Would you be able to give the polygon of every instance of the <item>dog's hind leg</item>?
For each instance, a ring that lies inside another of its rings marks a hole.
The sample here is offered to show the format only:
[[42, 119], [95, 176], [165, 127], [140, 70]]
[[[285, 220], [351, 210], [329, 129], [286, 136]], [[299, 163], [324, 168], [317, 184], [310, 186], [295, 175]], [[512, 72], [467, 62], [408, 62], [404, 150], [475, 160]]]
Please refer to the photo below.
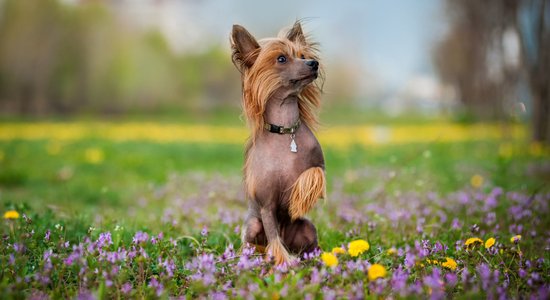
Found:
[[280, 236], [279, 229], [279, 225], [275, 214], [275, 210], [267, 208], [262, 208], [260, 212], [261, 212], [262, 221], [264, 229], [268, 242], [267, 253], [271, 254], [274, 258], [275, 264], [278, 265], [285, 263], [289, 263], [291, 261], [292, 257], [288, 252], [284, 245]]
[[317, 232], [315, 226], [308, 220], [304, 218], [300, 218], [296, 220], [284, 226], [284, 227], [281, 231], [281, 235], [285, 245], [286, 245], [291, 253], [295, 254], [310, 253], [318, 248]]
[[291, 188], [291, 191], [289, 203], [289, 212], [290, 216], [293, 221], [303, 216], [312, 208], [319, 198], [324, 198], [326, 195], [326, 181], [324, 171], [321, 167], [312, 167], [303, 172], [297, 179]]

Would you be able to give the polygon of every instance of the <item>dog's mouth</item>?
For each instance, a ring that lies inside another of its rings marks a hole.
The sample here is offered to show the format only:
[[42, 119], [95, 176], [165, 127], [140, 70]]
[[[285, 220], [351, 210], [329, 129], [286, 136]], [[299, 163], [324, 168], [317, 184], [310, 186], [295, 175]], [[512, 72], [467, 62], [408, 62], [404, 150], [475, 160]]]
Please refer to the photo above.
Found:
[[290, 82], [291, 84], [295, 84], [307, 81], [309, 81], [308, 83], [318, 78], [318, 72], [315, 72], [311, 74], [306, 76], [295, 79], [291, 79]]

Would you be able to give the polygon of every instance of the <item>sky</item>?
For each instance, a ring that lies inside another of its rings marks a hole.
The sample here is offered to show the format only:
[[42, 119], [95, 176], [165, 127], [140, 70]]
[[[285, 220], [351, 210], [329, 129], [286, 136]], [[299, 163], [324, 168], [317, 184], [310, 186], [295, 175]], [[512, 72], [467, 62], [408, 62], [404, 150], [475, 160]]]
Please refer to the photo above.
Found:
[[291, 25], [296, 19], [304, 19], [305, 29], [316, 41], [320, 42], [323, 58], [329, 62], [343, 62], [350, 66], [356, 66], [359, 74], [375, 78], [387, 88], [397, 88], [405, 85], [414, 77], [423, 76], [433, 77], [430, 55], [432, 44], [444, 33], [446, 26], [443, 0], [351, 0], [347, 1], [311, 0], [294, 1], [290, 0], [268, 1], [238, 0], [231, 1], [219, 0], [120, 0], [115, 1], [126, 15], [146, 26], [158, 26], [169, 39], [174, 48], [180, 50], [199, 50], [207, 47], [214, 43], [220, 43], [228, 47], [228, 37], [233, 24], [241, 24], [258, 38], [273, 36], [282, 28]]

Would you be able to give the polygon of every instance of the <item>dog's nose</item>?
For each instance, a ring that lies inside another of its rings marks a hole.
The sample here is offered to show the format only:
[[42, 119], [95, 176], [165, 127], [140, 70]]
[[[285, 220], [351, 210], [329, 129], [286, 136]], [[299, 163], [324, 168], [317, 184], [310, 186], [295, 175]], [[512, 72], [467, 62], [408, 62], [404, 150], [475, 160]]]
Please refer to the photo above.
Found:
[[305, 63], [306, 65], [311, 67], [313, 71], [314, 70], [317, 70], [319, 65], [318, 61], [314, 60], [307, 60]]

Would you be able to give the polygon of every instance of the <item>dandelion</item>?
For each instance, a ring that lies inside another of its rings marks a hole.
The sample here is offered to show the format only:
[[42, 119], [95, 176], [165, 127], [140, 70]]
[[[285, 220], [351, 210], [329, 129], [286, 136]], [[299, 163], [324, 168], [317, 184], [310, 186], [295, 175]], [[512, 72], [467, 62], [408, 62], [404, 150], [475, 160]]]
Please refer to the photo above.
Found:
[[387, 253], [388, 255], [392, 256], [397, 254], [397, 249], [394, 247], [393, 247], [389, 249], [388, 248]]
[[372, 264], [368, 270], [368, 277], [369, 281], [373, 281], [379, 278], [383, 278], [386, 276], [387, 272], [385, 267], [379, 264]]
[[104, 159], [104, 154], [102, 150], [98, 148], [87, 148], [85, 152], [85, 160], [89, 163], [93, 164], [97, 164], [101, 163]]
[[364, 240], [360, 239], [361, 240], [356, 240], [349, 243], [348, 250], [349, 254], [353, 257], [355, 257], [363, 253], [364, 252], [369, 250], [370, 246], [368, 242]]
[[446, 257], [446, 261], [441, 263], [441, 267], [442, 266], [453, 271], [455, 271], [457, 267], [457, 264], [455, 260], [449, 257]]
[[488, 239], [485, 242], [485, 248], [489, 249], [490, 248], [494, 245], [496, 240], [494, 239], [496, 238], [492, 238], [492, 237]]
[[477, 174], [471, 177], [470, 182], [470, 184], [473, 186], [471, 187], [477, 188], [481, 187], [483, 185], [484, 179], [481, 175]]
[[331, 253], [336, 255], [339, 254], [345, 254], [346, 252], [346, 250], [344, 248], [340, 247], [334, 247], [331, 252]]
[[336, 267], [338, 264], [338, 260], [336, 256], [333, 253], [325, 252], [321, 255], [321, 258], [325, 265], [329, 267]]
[[483, 241], [480, 239], [476, 237], [472, 238], [467, 239], [464, 245], [468, 247], [473, 246], [474, 246], [479, 243], [482, 244], [483, 244]]
[[520, 239], [521, 241], [522, 236], [520, 235], [516, 235], [512, 237], [511, 236], [510, 241], [515, 244], [519, 243]]
[[17, 211], [13, 210], [9, 210], [4, 213], [4, 219], [18, 219], [20, 215], [19, 214]]

